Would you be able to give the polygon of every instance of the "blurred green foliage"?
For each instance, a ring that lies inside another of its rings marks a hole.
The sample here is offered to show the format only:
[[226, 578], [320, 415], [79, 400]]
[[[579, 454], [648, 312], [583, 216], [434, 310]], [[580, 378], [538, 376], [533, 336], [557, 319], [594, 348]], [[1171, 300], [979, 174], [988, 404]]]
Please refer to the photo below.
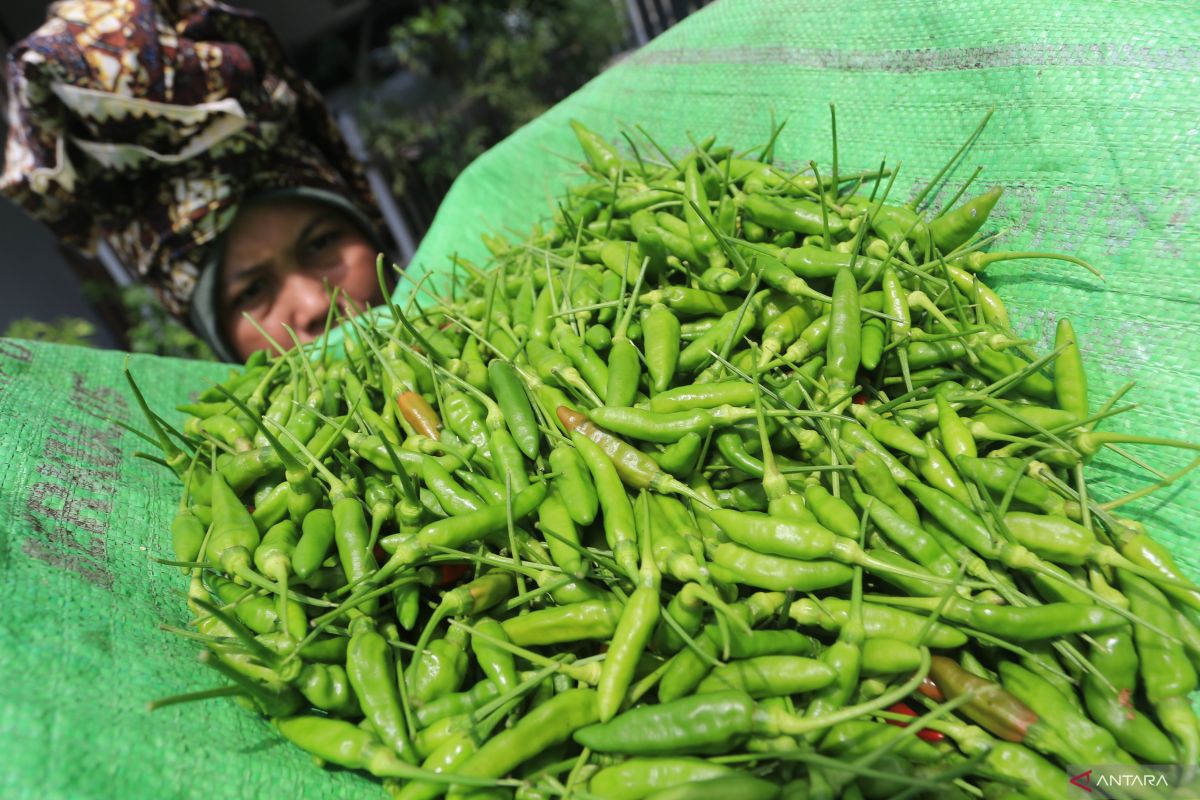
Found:
[[[94, 283], [85, 283], [83, 289], [85, 297], [93, 302], [115, 299], [119, 304], [123, 317], [129, 321], [125, 334], [130, 352], [199, 360], [216, 360], [210, 348], [169, 314], [149, 287], [136, 285], [120, 288]], [[97, 347], [92, 337], [96, 334], [95, 325], [81, 318], [62, 317], [52, 323], [29, 318], [12, 321], [0, 336], [88, 347]]]
[[90, 337], [95, 333], [95, 327], [88, 321], [80, 318], [62, 317], [52, 322], [47, 322], [30, 318], [25, 318], [12, 321], [0, 336], [4, 337], [89, 347], [95, 346]]
[[619, 48], [624, 34], [614, 3], [604, 0], [454, 0], [429, 4], [389, 32], [400, 65], [428, 83], [421, 101], [403, 108], [390, 108], [368, 99], [363, 124], [371, 151], [390, 165], [396, 194], [403, 194], [413, 182], [421, 191], [444, 191], [456, 175], [478, 155], [598, 74]]
[[208, 345], [170, 315], [149, 287], [137, 283], [117, 290], [105, 286], [106, 291], [117, 291], [126, 318], [132, 322], [125, 332], [131, 352], [198, 360], [215, 361], [216, 357]]

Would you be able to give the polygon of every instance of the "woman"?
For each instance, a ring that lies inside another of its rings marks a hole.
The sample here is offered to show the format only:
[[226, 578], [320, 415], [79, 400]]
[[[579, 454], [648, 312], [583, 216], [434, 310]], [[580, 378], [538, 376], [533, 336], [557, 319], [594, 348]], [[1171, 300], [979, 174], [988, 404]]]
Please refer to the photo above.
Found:
[[377, 253], [385, 249], [381, 224], [360, 173], [315, 90], [288, 63], [281, 45], [261, 17], [211, 0], [67, 0], [51, 6], [47, 23], [8, 52], [9, 133], [0, 190], [44, 223], [66, 243], [90, 254], [105, 239], [125, 265], [156, 289], [168, 310], [189, 324], [224, 360], [242, 360], [274, 341], [289, 342], [289, 327], [304, 342], [323, 332], [334, 290], [344, 311], [382, 302], [375, 266]]

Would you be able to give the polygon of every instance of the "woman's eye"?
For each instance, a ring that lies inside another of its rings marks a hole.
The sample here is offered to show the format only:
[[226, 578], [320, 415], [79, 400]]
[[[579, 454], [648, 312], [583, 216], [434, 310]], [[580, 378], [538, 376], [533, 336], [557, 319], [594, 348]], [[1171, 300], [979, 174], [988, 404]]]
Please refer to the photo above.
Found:
[[267, 282], [262, 278], [253, 278], [243, 285], [235, 294], [233, 300], [234, 305], [239, 308], [248, 306], [260, 299], [265, 293], [267, 286]]
[[311, 254], [316, 254], [321, 252], [336, 243], [340, 234], [334, 230], [321, 233], [314, 236], [307, 242], [306, 247], [307, 251]]

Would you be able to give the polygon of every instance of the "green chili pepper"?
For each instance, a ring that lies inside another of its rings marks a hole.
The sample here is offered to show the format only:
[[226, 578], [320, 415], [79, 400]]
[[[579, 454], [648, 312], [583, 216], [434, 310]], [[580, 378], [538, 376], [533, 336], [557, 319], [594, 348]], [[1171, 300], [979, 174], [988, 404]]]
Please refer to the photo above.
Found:
[[941, 577], [951, 577], [957, 572], [957, 565], [936, 539], [919, 526], [906, 519], [886, 504], [872, 497], [856, 493], [855, 499], [859, 506], [865, 509], [872, 520], [892, 543], [896, 545], [915, 561]]
[[614, 178], [621, 169], [621, 161], [619, 156], [605, 140], [576, 120], [571, 120], [570, 124], [590, 165], [603, 176], [609, 178]]
[[567, 512], [578, 525], [589, 525], [594, 521], [599, 507], [597, 494], [589, 472], [578, 451], [573, 447], [563, 444], [555, 447], [552, 451], [549, 458], [551, 468], [556, 475], [555, 484], [562, 497], [570, 498], [570, 502], [565, 504]]
[[650, 511], [649, 496], [643, 491], [639, 498], [641, 504], [645, 530], [642, 539], [642, 554], [640, 568], [637, 574], [637, 587], [624, 606], [604, 660], [597, 688], [598, 719], [603, 723], [614, 717], [620, 707], [633, 677], [634, 669], [658, 622], [660, 613], [659, 598], [661, 575], [653, 557], [653, 535], [649, 520]]
[[[996, 187], [981, 195], [969, 200], [957, 209], [943, 214], [929, 223], [929, 230], [934, 246], [942, 253], [949, 253], [967, 242], [983, 225], [1002, 192], [1002, 187]], [[931, 258], [933, 253], [928, 253], [927, 257]]]
[[589, 600], [530, 612], [504, 621], [502, 625], [507, 636], [515, 644], [520, 646], [553, 644], [586, 640], [607, 640], [614, 634], [623, 606], [612, 597], [600, 600]]
[[833, 668], [818, 660], [799, 656], [777, 655], [767, 655], [758, 657], [743, 659], [718, 667], [703, 680], [696, 689], [697, 693], [737, 690], [756, 698], [787, 696], [821, 689], [833, 682], [835, 675]]
[[[275, 726], [285, 738], [324, 761], [350, 769], [362, 769], [378, 777], [396, 777], [408, 780], [422, 780], [435, 781], [445, 784], [450, 782], [447, 777], [420, 768], [400, 759], [373, 735], [349, 722], [319, 716], [292, 716], [272, 720]], [[494, 781], [463, 777], [461, 782], [476, 786], [492, 786]]]
[[883, 460], [868, 450], [863, 450], [855, 456], [854, 470], [865, 488], [874, 498], [887, 506], [906, 521], [915, 526], [919, 526], [920, 520], [918, 512], [910, 500], [905, 496], [896, 483]]
[[836, 397], [846, 394], [855, 383], [860, 362], [861, 346], [861, 322], [858, 289], [853, 276], [849, 270], [841, 270], [835, 276], [829, 336], [826, 346], [826, 358], [825, 373], [830, 384], [830, 393]]
[[352, 632], [347, 652], [346, 671], [355, 694], [375, 733], [403, 760], [412, 764], [417, 763], [417, 755], [410, 739], [401, 708], [397, 680], [390, 648], [367, 617], [359, 617], [352, 624]]
[[939, 598], [888, 598], [887, 603], [909, 608], [919, 608], [931, 611], [939, 609], [943, 618], [1014, 642], [1056, 638], [1075, 633], [1105, 631], [1124, 625], [1124, 618], [1115, 612], [1098, 606], [1067, 603], [1055, 603], [1025, 607], [992, 605], [987, 603], [974, 603], [958, 597], [951, 597], [943, 602]]
[[[1133, 695], [1137, 688], [1138, 654], [1134, 647], [1131, 626], [1127, 623], [1108, 631], [1091, 635], [1090, 662], [1103, 677], [1103, 681], [1090, 672], [1083, 676], [1082, 694], [1088, 713], [1093, 720], [1111, 733], [1120, 747], [1148, 763], [1173, 763], [1177, 758], [1175, 747], [1161, 730], [1134, 705]], [[1095, 588], [1110, 601], [1127, 608], [1130, 602], [1118, 591], [1097, 579]]]
[[637, 539], [633, 511], [617, 468], [603, 449], [576, 428], [571, 435], [574, 445], [591, 472], [602, 512], [605, 536], [614, 558], [628, 576], [634, 578], [638, 572]]
[[200, 554], [207, 528], [197, 515], [187, 508], [181, 508], [176, 514], [172, 522], [172, 549], [175, 560], [186, 562], [195, 561]]
[[449, 392], [443, 397], [442, 406], [448, 427], [457, 435], [471, 444], [486, 457], [490, 457], [488, 442], [489, 436], [482, 406], [473, 398], [462, 392]]
[[[506, 528], [509, 517], [507, 507], [503, 505], [495, 505], [461, 516], [438, 520], [427, 525], [416, 534], [399, 545], [388, 561], [372, 576], [371, 583], [378, 585], [385, 581], [399, 569], [415, 562], [433, 547], [458, 548]], [[538, 507], [545, 497], [547, 486], [539, 481], [521, 492], [512, 501], [512, 519], [516, 521], [522, 519]]]
[[874, 370], [882, 359], [886, 336], [886, 329], [884, 321], [877, 317], [870, 317], [863, 324], [860, 336], [861, 346], [861, 367], [866, 370]]
[[801, 591], [812, 591], [829, 588], [847, 583], [852, 578], [852, 569], [845, 565], [830, 561], [802, 561], [759, 553], [728, 541], [714, 548], [710, 556], [710, 567], [715, 577], [724, 582], [737, 583], [764, 589], [780, 591], [794, 590]]
[[1131, 611], [1168, 634], [1170, 638], [1153, 633], [1144, 625], [1134, 625], [1134, 636], [1140, 660], [1140, 671], [1147, 699], [1153, 705], [1163, 727], [1175, 740], [1179, 749], [1179, 764], [1196, 765], [1200, 760], [1200, 724], [1187, 697], [1198, 687], [1197, 674], [1179, 639], [1178, 625], [1163, 594], [1147, 581], [1126, 572], [1120, 572], [1121, 584], [1129, 601]]
[[327, 509], [315, 509], [305, 516], [302, 525], [302, 533], [292, 557], [292, 568], [298, 579], [305, 580], [314, 574], [325, 559], [334, 540], [335, 526], [332, 512]]
[[346, 672], [339, 664], [311, 664], [304, 664], [299, 676], [297, 687], [307, 700], [315, 707], [337, 716], [354, 718], [360, 716], [362, 712], [352, 689]]
[[468, 644], [466, 632], [460, 627], [452, 626], [443, 638], [432, 641], [410, 664], [405, 676], [409, 699], [414, 707], [419, 707], [444, 696], [458, 691], [466, 674], [468, 663], [467, 652]]
[[531, 459], [536, 458], [539, 450], [540, 434], [530, 401], [516, 372], [508, 363], [495, 358], [488, 365], [489, 382], [497, 402], [504, 414], [505, 423], [521, 451], [527, 457]]
[[738, 308], [739, 303], [734, 297], [682, 286], [671, 285], [640, 294], [638, 300], [641, 305], [652, 305], [663, 304], [670, 310], [684, 316], [698, 316], [723, 315]]
[[659, 465], [663, 470], [677, 477], [685, 477], [693, 472], [698, 458], [703, 447], [704, 439], [699, 433], [688, 433], [656, 453], [652, 451], [648, 453]]
[[673, 413], [726, 406], [746, 406], [754, 403], [754, 394], [753, 385], [742, 381], [728, 381], [723, 382], [682, 386], [660, 393], [651, 398], [649, 406], [652, 411], [659, 413]]
[[658, 791], [678, 786], [695, 783], [732, 774], [732, 768], [703, 759], [691, 757], [668, 757], [646, 758], [634, 757], [601, 769], [590, 778], [587, 789], [596, 796], [613, 800], [640, 800]]
[[683, 211], [690, 238], [703, 263], [719, 268], [724, 266], [726, 259], [710, 226], [715, 227], [709, 208], [709, 202], [700, 178], [698, 170], [693, 160], [684, 171], [684, 200]]
[[[1110, 733], [1090, 720], [1046, 681], [1018, 664], [1008, 661], [1001, 661], [998, 668], [1004, 688], [1028, 706], [1038, 708], [1038, 723], [1057, 733], [1068, 751], [1085, 757], [1080, 763], [1114, 763], [1127, 762], [1132, 760], [1118, 748], [1115, 740]], [[1092, 762], [1092, 759], [1112, 759]]]
[[920, 649], [911, 643], [891, 638], [873, 637], [864, 639], [861, 648], [860, 672], [864, 675], [892, 675], [912, 672], [919, 667], [921, 659]]
[[569, 506], [576, 501], [564, 502], [559, 489], [549, 493], [538, 509], [539, 526], [553, 562], [567, 574], [581, 579], [586, 571], [579, 548], [581, 544], [580, 536], [570, 513]]
[[[743, 207], [746, 214], [755, 222], [769, 229], [807, 234], [821, 234], [824, 229], [823, 216], [817, 205], [806, 200], [787, 200], [756, 194], [748, 194], [745, 199]], [[842, 218], [830, 216], [827, 221], [831, 234], [838, 234], [847, 228], [847, 223]]]
[[456, 775], [468, 777], [500, 777], [506, 775], [523, 763], [551, 746], [567, 740], [571, 735], [598, 720], [598, 706], [596, 692], [590, 689], [570, 689], [553, 697], [530, 712], [511, 727], [494, 736], [481, 746], [479, 750], [458, 767]]
[[755, 704], [748, 694], [738, 691], [721, 691], [701, 694], [661, 703], [634, 708], [603, 724], [587, 726], [576, 731], [574, 737], [577, 742], [593, 751], [625, 753], [642, 756], [693, 753], [724, 752], [752, 732]]
[[772, 781], [746, 774], [734, 774], [711, 778], [659, 791], [649, 796], [650, 800], [702, 800], [706, 798], [719, 797], [731, 800], [776, 800], [780, 795], [780, 787]]
[[857, 515], [845, 501], [829, 493], [822, 485], [815, 483], [805, 487], [805, 498], [808, 506], [819, 522], [829, 530], [843, 537], [857, 539], [859, 524]]
[[691, 433], [706, 433], [715, 428], [731, 425], [754, 416], [754, 410], [729, 406], [720, 406], [716, 408], [697, 408], [690, 411], [666, 412], [656, 412], [634, 407], [601, 407], [590, 410], [589, 415], [594, 423], [621, 435], [648, 441], [663, 443], [672, 443]]
[[[369, 548], [369, 531], [362, 503], [356, 498], [348, 497], [335, 502], [332, 512], [334, 527], [334, 540], [336, 544], [339, 561], [350, 583], [357, 583], [366, 579], [376, 572], [378, 564], [373, 553]], [[359, 607], [364, 613], [371, 614], [377, 606], [377, 601], [369, 600]]]
[[258, 529], [251, 515], [227, 483], [223, 474], [219, 471], [212, 474], [212, 507], [213, 521], [206, 552], [207, 561], [220, 566], [227, 550], [234, 548], [243, 548], [250, 552], [257, 548], [260, 541]]
[[1062, 515], [1065, 510], [1065, 501], [1041, 483], [1021, 474], [1021, 462], [1015, 459], [997, 458], [976, 458], [965, 456], [958, 456], [954, 461], [963, 477], [976, 483], [1001, 496], [1014, 486], [1013, 498], [1019, 501], [1036, 507], [1053, 515]]
[[[939, 622], [927, 626], [925, 618], [894, 608], [863, 602], [863, 624], [866, 635], [873, 638], [882, 637], [893, 638], [911, 644], [922, 642], [931, 647], [942, 649], [955, 649], [967, 643], [967, 636], [956, 629]], [[822, 598], [820, 606], [811, 600], [803, 599], [794, 601], [789, 608], [789, 617], [799, 625], [810, 626], [816, 625], [830, 631], [839, 631], [849, 618], [849, 602], [838, 598]]]

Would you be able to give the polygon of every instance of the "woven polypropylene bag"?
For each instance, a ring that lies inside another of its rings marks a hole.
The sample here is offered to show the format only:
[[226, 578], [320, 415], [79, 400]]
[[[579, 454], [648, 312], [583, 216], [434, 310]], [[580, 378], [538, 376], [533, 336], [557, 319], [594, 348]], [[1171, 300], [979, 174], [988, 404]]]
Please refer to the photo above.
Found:
[[[1016, 328], [1048, 350], [1056, 318], [1068, 314], [1076, 325], [1092, 378], [1093, 402], [1133, 379], [1137, 414], [1113, 419], [1108, 429], [1197, 439], [1200, 408], [1197, 230], [1196, 74], [1200, 73], [1200, 19], [1193, 3], [995, 2], [726, 2], [710, 6], [615, 67], [477, 161], [457, 182], [418, 254], [411, 273], [445, 272], [451, 253], [482, 261], [481, 231], [522, 233], [547, 213], [580, 157], [566, 120], [575, 117], [622, 146], [619, 123], [643, 125], [670, 152], [712, 132], [734, 147], [750, 148], [766, 139], [771, 111], [789, 121], [776, 149], [783, 163], [830, 162], [828, 102], [837, 102], [841, 170], [904, 162], [895, 190], [902, 198], [930, 178], [991, 106], [997, 110], [986, 131], [938, 194], [946, 199], [979, 163], [987, 167], [975, 187], [1005, 186], [992, 226], [1009, 231], [996, 247], [1074, 251], [1104, 270], [1105, 283], [1064, 265], [1036, 261], [994, 266], [987, 277], [1009, 303]], [[0, 797], [351, 797], [378, 792], [352, 773], [320, 771], [255, 716], [226, 700], [145, 712], [148, 699], [221, 683], [195, 662], [197, 646], [158, 628], [186, 622], [182, 575], [149, 559], [169, 555], [169, 524], [181, 487], [164, 469], [133, 456], [152, 447], [112, 421], [142, 424], [121, 376], [122, 355], [0, 341], [0, 737]], [[1196, 576], [1200, 493], [1192, 480], [1131, 508]], [[155, 408], [176, 422], [171, 406], [225, 374], [225, 367], [136, 357], [130, 364]], [[1112, 498], [1151, 479], [1128, 461], [1106, 456], [1093, 470], [1092, 492]], [[1187, 463], [1182, 452], [1131, 448], [1167, 473]]]

